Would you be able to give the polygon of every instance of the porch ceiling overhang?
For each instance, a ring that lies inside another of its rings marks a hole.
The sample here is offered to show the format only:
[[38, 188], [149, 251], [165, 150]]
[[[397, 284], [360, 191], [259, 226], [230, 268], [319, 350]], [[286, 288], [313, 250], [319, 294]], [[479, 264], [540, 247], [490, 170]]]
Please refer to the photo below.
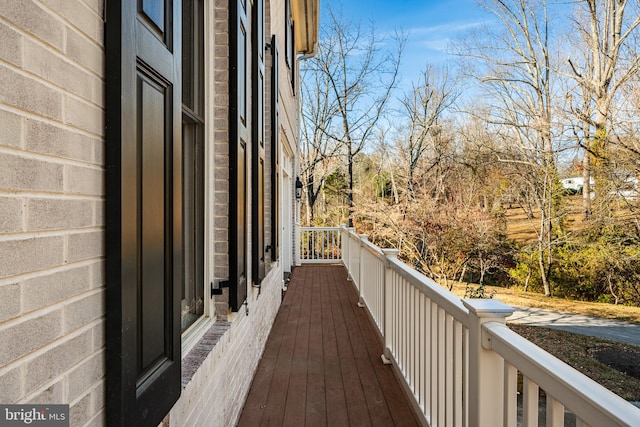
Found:
[[301, 54], [310, 55], [315, 54], [318, 41], [319, 15], [319, 0], [292, 0], [291, 4], [293, 17], [295, 24], [295, 32], [296, 52]]

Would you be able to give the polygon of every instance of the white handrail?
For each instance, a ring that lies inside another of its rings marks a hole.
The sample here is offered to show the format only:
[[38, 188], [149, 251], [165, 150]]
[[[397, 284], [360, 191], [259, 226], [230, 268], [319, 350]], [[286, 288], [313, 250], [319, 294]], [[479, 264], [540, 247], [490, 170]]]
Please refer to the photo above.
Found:
[[419, 291], [424, 293], [436, 303], [466, 327], [468, 327], [468, 309], [463, 305], [462, 300], [431, 279], [397, 259], [390, 260], [393, 270], [418, 289]]
[[[551, 396], [574, 414], [579, 420], [592, 426], [640, 426], [640, 411], [618, 396], [565, 363], [551, 355], [502, 324], [496, 323], [486, 323], [484, 328], [489, 337], [490, 348], [501, 356], [511, 365], [546, 392], [547, 396]], [[511, 398], [516, 399], [515, 393]]]
[[547, 393], [546, 418], [548, 427], [563, 426], [565, 407], [577, 416], [579, 426], [640, 426], [640, 410], [507, 328], [504, 319], [513, 312], [512, 308], [494, 300], [461, 300], [438, 284], [397, 259], [398, 250], [377, 248], [367, 237], [344, 227], [301, 228], [300, 251], [302, 262], [340, 262], [346, 267], [348, 274], [359, 294], [359, 305], [366, 308], [384, 344], [383, 361], [393, 365], [404, 380], [403, 385], [413, 397], [415, 409], [422, 414], [424, 424], [432, 426], [472, 427], [517, 426], [517, 383], [518, 371], [523, 375], [522, 404], [524, 425], [537, 425], [539, 406], [538, 390], [543, 389]]

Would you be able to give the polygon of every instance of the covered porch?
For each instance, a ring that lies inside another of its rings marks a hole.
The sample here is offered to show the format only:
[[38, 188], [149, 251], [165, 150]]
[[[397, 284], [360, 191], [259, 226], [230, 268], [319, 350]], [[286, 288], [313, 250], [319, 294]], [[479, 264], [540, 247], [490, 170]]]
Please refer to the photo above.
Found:
[[347, 280], [347, 272], [342, 265], [305, 265], [295, 269], [260, 363], [238, 426], [278, 425], [306, 426], [362, 425], [407, 426], [420, 425], [391, 367], [383, 363], [380, 357], [383, 347], [365, 311], [358, 307], [358, 295], [352, 283]]
[[273, 327], [238, 425], [419, 425], [459, 427], [538, 426], [539, 417], [547, 427], [563, 427], [567, 421], [576, 426], [636, 426], [640, 417], [640, 410], [507, 328], [504, 320], [513, 312], [512, 308], [496, 300], [460, 299], [398, 259], [398, 250], [379, 248], [350, 228], [303, 228], [299, 234], [297, 267]]

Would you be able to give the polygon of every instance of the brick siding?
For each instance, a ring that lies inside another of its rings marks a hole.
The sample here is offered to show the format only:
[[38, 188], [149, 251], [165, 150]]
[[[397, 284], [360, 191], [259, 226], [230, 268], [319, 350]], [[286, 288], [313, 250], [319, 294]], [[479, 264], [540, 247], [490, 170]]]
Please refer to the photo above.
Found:
[[104, 288], [103, 273], [104, 241], [103, 110], [104, 63], [102, 1], [25, 1], [3, 2], [0, 8], [0, 234], [0, 381], [0, 400], [4, 403], [69, 403], [72, 426], [94, 422], [103, 424], [104, 388]]
[[[105, 424], [105, 306], [104, 93], [103, 0], [28, 0], [1, 2], [0, 13], [0, 403], [70, 403], [71, 426], [101, 426]], [[185, 383], [182, 395], [166, 421], [171, 425], [233, 425], [238, 418], [281, 300], [282, 267], [276, 262], [267, 275], [258, 296], [258, 289], [249, 290], [249, 313], [229, 313], [227, 294], [215, 299], [213, 314], [228, 327]], [[226, 280], [229, 275], [229, 172], [229, 20], [228, 0], [214, 0], [209, 4], [214, 18], [208, 38], [213, 42], [213, 75], [210, 81], [212, 109], [208, 121], [214, 125], [206, 137], [214, 164], [207, 181], [207, 194], [213, 194], [211, 229], [213, 255], [207, 269], [214, 280]], [[291, 96], [289, 71], [284, 62], [284, 1], [277, 0], [265, 3], [267, 39], [270, 31], [277, 33], [280, 44], [281, 129], [291, 142], [297, 141], [297, 100]], [[267, 94], [265, 123], [270, 125], [269, 98]], [[267, 78], [272, 68], [267, 54]], [[271, 130], [269, 126], [266, 136], [269, 142]]]

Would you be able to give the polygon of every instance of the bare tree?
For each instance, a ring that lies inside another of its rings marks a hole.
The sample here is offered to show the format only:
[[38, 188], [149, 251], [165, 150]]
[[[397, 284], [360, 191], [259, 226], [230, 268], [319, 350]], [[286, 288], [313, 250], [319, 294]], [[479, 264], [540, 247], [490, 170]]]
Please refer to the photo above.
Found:
[[635, 38], [640, 22], [640, 16], [637, 2], [624, 0], [580, 0], [578, 4], [574, 20], [574, 32], [579, 35], [578, 40], [582, 46], [575, 50], [583, 55], [570, 55], [568, 61], [574, 78], [582, 92], [581, 105], [575, 105], [573, 109], [588, 129], [593, 129], [592, 137], [587, 133], [584, 144], [583, 169], [584, 182], [583, 193], [584, 214], [587, 218], [591, 211], [591, 185], [592, 169], [603, 165], [607, 159], [609, 136], [608, 129], [612, 119], [611, 110], [616, 94], [622, 86], [638, 73], [640, 62]]
[[[442, 135], [443, 116], [448, 108], [452, 106], [459, 94], [456, 90], [456, 83], [446, 68], [439, 71], [428, 65], [422, 73], [417, 85], [413, 84], [413, 90], [402, 99], [401, 103], [404, 108], [404, 115], [408, 118], [407, 130], [400, 143], [400, 152], [403, 156], [407, 169], [405, 211], [409, 204], [415, 201], [416, 171], [420, 168], [423, 172], [427, 172], [439, 164], [443, 153], [438, 148]], [[433, 161], [424, 167], [420, 164], [427, 153], [433, 156]]]
[[469, 70], [487, 92], [487, 102], [492, 102], [489, 121], [496, 127], [497, 137], [503, 139], [503, 152], [495, 152], [497, 161], [512, 163], [519, 166], [514, 170], [527, 185], [525, 189], [534, 199], [539, 215], [538, 244], [538, 258], [541, 278], [546, 296], [551, 294], [549, 277], [552, 266], [553, 216], [555, 196], [557, 192], [557, 176], [554, 141], [552, 133], [553, 121], [553, 102], [551, 42], [552, 38], [546, 1], [506, 0], [484, 0], [479, 3], [495, 16], [501, 25], [484, 28], [459, 44], [458, 52], [473, 60], [478, 69]]
[[303, 65], [302, 74], [301, 106], [302, 114], [300, 146], [301, 150], [301, 174], [305, 196], [306, 220], [309, 225], [313, 224], [315, 215], [315, 206], [327, 176], [333, 172], [335, 164], [334, 158], [338, 155], [340, 146], [331, 137], [328, 130], [338, 111], [337, 102], [330, 92], [331, 86], [329, 75], [314, 68], [317, 64], [312, 61], [304, 61]]
[[[382, 117], [397, 81], [399, 64], [406, 38], [400, 33], [391, 38], [391, 44], [378, 33], [372, 24], [367, 33], [359, 25], [346, 21], [342, 12], [328, 8], [327, 20], [323, 26], [317, 55], [309, 61], [310, 69], [305, 78], [320, 80], [327, 83], [328, 104], [331, 108], [332, 115], [327, 123], [323, 123], [321, 131], [338, 146], [346, 160], [348, 184], [349, 226], [353, 226], [354, 192], [354, 164], [356, 157], [364, 148], [375, 132], [376, 126]], [[314, 76], [318, 72], [322, 77]]]

